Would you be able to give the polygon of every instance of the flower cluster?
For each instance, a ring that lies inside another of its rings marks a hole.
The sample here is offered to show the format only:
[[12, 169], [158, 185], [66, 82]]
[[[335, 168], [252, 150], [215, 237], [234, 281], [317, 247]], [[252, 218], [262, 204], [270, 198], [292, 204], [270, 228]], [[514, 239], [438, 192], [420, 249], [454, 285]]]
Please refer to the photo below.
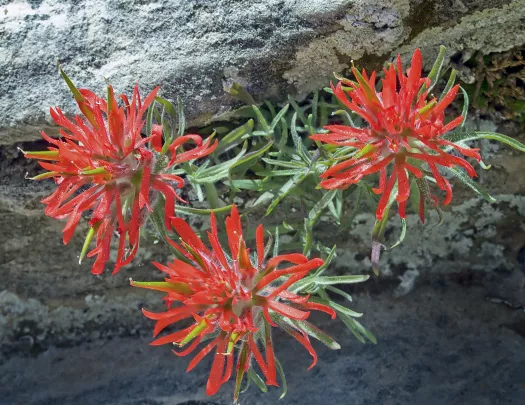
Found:
[[[96, 247], [88, 253], [88, 257], [97, 256], [91, 271], [95, 274], [102, 273], [110, 255], [110, 245], [114, 234], [118, 233], [119, 241], [114, 273], [133, 259], [139, 246], [140, 230], [155, 200], [162, 194], [165, 199], [165, 222], [169, 227], [169, 219], [174, 216], [175, 200], [183, 201], [176, 193], [172, 184], [180, 188], [184, 183], [183, 178], [166, 172], [170, 167], [183, 162], [208, 155], [216, 148], [217, 143], [204, 142], [199, 135], [187, 135], [179, 137], [163, 147], [162, 125], [153, 125], [150, 137], [143, 137], [144, 115], [157, 94], [158, 88], [154, 89], [143, 101], [136, 85], [131, 101], [124, 95], [119, 96], [124, 105], [118, 105], [112, 86], [108, 87], [108, 101], [85, 89], [76, 89], [69, 79], [63, 74], [83, 114], [70, 119], [58, 108], [50, 109], [51, 116], [60, 129], [61, 138], [54, 139], [42, 132], [42, 136], [50, 145], [46, 151], [24, 152], [26, 157], [34, 159], [47, 171], [35, 179], [54, 178], [58, 188], [41, 202], [46, 204], [45, 214], [51, 217], [68, 220], [62, 232], [64, 245], [70, 241], [84, 212], [90, 216], [90, 228], [80, 259], [85, 255], [90, 241], [96, 234]], [[180, 146], [192, 140], [196, 146], [190, 150], [177, 153]], [[159, 154], [164, 150], [172, 153], [169, 161]]]
[[[172, 246], [175, 259], [167, 264], [152, 263], [165, 274], [164, 281], [138, 282], [131, 280], [132, 286], [165, 292], [163, 312], [142, 311], [146, 317], [155, 321], [153, 346], [173, 344], [177, 356], [195, 354], [188, 367], [189, 372], [211, 352], [214, 356], [206, 387], [207, 395], [215, 394], [235, 374], [234, 398], [237, 402], [243, 380], [253, 381], [263, 390], [281, 383], [286, 392], [284, 373], [273, 349], [272, 330], [278, 327], [299, 342], [313, 358], [311, 369], [318, 360], [310, 338], [317, 339], [333, 350], [341, 348], [335, 340], [308, 321], [312, 310], [338, 317], [361, 342], [377, 340], [357, 319], [363, 315], [335, 301], [334, 295], [352, 301], [347, 289], [335, 287], [367, 281], [368, 274], [323, 276], [338, 251], [315, 239], [316, 224], [327, 213], [332, 216], [341, 231], [350, 227], [360, 205], [363, 187], [354, 186], [346, 193], [341, 190], [368, 180], [371, 175], [379, 175], [379, 186], [371, 190], [380, 196], [372, 236], [372, 268], [377, 274], [390, 208], [396, 200], [403, 228], [398, 244], [406, 235], [406, 207], [414, 182], [420, 191], [419, 212], [422, 223], [427, 202], [441, 214], [438, 198], [428, 190], [431, 181], [444, 193], [443, 205], [452, 202], [452, 186], [442, 173], [449, 172], [489, 202], [496, 201], [472, 179], [477, 173], [466, 158], [481, 159], [477, 149], [467, 148], [466, 142], [483, 138], [497, 140], [525, 152], [525, 146], [509, 136], [487, 132], [466, 133], [457, 130], [464, 122], [469, 103], [465, 104], [462, 115], [446, 122], [445, 111], [456, 98], [460, 85], [454, 86], [455, 70], [438, 100], [431, 93], [439, 78], [446, 50], [442, 46], [437, 61], [427, 77], [422, 77], [422, 55], [416, 48], [409, 68], [404, 73], [400, 57], [385, 69], [379, 92], [376, 88], [376, 71], [370, 75], [352, 68], [355, 80], [343, 79], [331, 90], [340, 103], [366, 122], [364, 128], [356, 127], [347, 113], [348, 125], [333, 124], [327, 115], [334, 102], [315, 93], [311, 103], [300, 106], [291, 99], [278, 113], [270, 101], [260, 108], [252, 105], [254, 117], [212, 143], [213, 134], [205, 141], [198, 135], [184, 135], [184, 117], [180, 100], [177, 107], [157, 96], [158, 87], [142, 100], [136, 85], [130, 101], [124, 94], [117, 97], [109, 85], [106, 100], [85, 89], [77, 89], [61, 70], [82, 114], [70, 118], [58, 108], [51, 109], [51, 117], [60, 128], [59, 139], [41, 133], [49, 145], [47, 150], [23, 152], [27, 158], [35, 159], [46, 171], [33, 179], [53, 178], [58, 188], [44, 200], [47, 216], [68, 220], [63, 230], [63, 243], [69, 243], [83, 215], [89, 219], [89, 231], [79, 258], [97, 256], [91, 272], [101, 274], [110, 258], [110, 247], [115, 235], [118, 242], [114, 273], [132, 261], [138, 249], [141, 229], [149, 216], [161, 237]], [[273, 257], [268, 257], [272, 243], [266, 241], [262, 224], [255, 229], [255, 250], [248, 249], [236, 205], [224, 206], [216, 185], [220, 182], [222, 191], [228, 187], [232, 203], [238, 190], [244, 189], [261, 193], [250, 209], [267, 205], [266, 216], [288, 195], [299, 199], [306, 215], [297, 222], [298, 215], [289, 215], [276, 227]], [[176, 216], [174, 211], [210, 215], [209, 243], [204, 243], [187, 222]], [[202, 202], [205, 194], [211, 209], [176, 206], [176, 201], [184, 202], [175, 191], [185, 183], [184, 175]], [[280, 228], [295, 233], [289, 247], [301, 243], [303, 253], [278, 254]], [[329, 144], [314, 150], [307, 147], [300, 136], [307, 133], [313, 141]], [[354, 211], [349, 214], [344, 199], [357, 189]], [[230, 92], [235, 96], [254, 101], [237, 83]], [[231, 215], [218, 225], [214, 214], [231, 210]], [[193, 161], [215, 152], [213, 158], [200, 165]], [[308, 257], [314, 250], [324, 255], [325, 260]], [[179, 236], [178, 242], [169, 239], [172, 230]], [[229, 125], [216, 129], [222, 135]], [[87, 252], [94, 237], [97, 245]]]
[[[231, 377], [234, 363], [234, 351], [238, 346], [235, 400], [238, 395], [243, 376], [252, 367], [252, 359], [258, 365], [266, 380], [267, 385], [276, 385], [276, 362], [271, 336], [271, 327], [280, 326], [306, 348], [313, 358], [312, 367], [316, 364], [317, 357], [304, 326], [311, 330], [315, 327], [305, 321], [312, 310], [322, 311], [335, 318], [336, 314], [333, 309], [325, 305], [311, 301], [309, 296], [295, 294], [288, 289], [324, 262], [320, 259], [309, 259], [302, 254], [292, 253], [265, 259], [264, 233], [262, 224], [256, 229], [256, 254], [251, 254], [244, 241], [240, 217], [235, 205], [226, 221], [229, 253], [221, 247], [215, 216], [211, 214], [211, 230], [208, 234], [211, 250], [203, 243], [184, 220], [177, 218], [172, 219], [173, 227], [180, 237], [181, 243], [170, 242], [180, 254], [182, 260], [176, 259], [166, 266], [155, 262], [156, 267], [168, 275], [165, 283], [130, 282], [135, 286], [168, 292], [165, 300], [168, 308], [166, 312], [154, 313], [143, 310], [146, 317], [157, 321], [154, 330], [154, 337], [172, 324], [187, 318], [195, 320], [190, 326], [156, 339], [152, 345], [173, 344], [180, 347], [190, 345], [181, 352], [173, 351], [178, 357], [190, 354], [205, 340], [212, 338], [197, 354], [189, 364], [188, 371], [194, 368], [204, 356], [214, 350], [215, 355], [206, 389], [207, 395], [213, 395]], [[264, 346], [265, 356], [260, 352], [259, 343]], [[280, 268], [284, 262], [292, 263], [288, 267]]]
[[[398, 203], [400, 217], [405, 218], [406, 203], [410, 193], [410, 175], [420, 179], [427, 175], [432, 175], [436, 181], [437, 186], [446, 193], [443, 204], [449, 204], [452, 198], [452, 189], [449, 181], [440, 174], [438, 166], [452, 167], [457, 166], [464, 168], [470, 177], [476, 176], [475, 169], [464, 159], [445, 152], [444, 147], [453, 148], [464, 155], [480, 160], [477, 149], [464, 148], [441, 137], [462, 123], [464, 117], [460, 116], [446, 123], [444, 112], [457, 95], [459, 85], [451, 87], [438, 101], [435, 97], [429, 100], [430, 78], [421, 78], [422, 64], [422, 56], [417, 48], [413, 55], [411, 65], [406, 74], [403, 73], [400, 56], [397, 57], [397, 70], [392, 63], [384, 72], [381, 91], [376, 91], [376, 71], [369, 78], [364, 69], [361, 74], [355, 67], [352, 70], [357, 82], [344, 79], [331, 88], [340, 102], [367, 122], [369, 128], [359, 128], [341, 125], [331, 125], [324, 127], [330, 132], [311, 135], [312, 139], [334, 145], [349, 146], [359, 149], [358, 153], [348, 159], [333, 165], [322, 174], [321, 186], [326, 189], [345, 188], [374, 173], [379, 173], [379, 186], [372, 190], [377, 194], [382, 194], [375, 214], [378, 220], [382, 220], [393, 190], [397, 189], [396, 199]], [[425, 194], [421, 193], [419, 210], [421, 221], [424, 222], [424, 210]], [[435, 206], [439, 203], [436, 197], [430, 196]]]

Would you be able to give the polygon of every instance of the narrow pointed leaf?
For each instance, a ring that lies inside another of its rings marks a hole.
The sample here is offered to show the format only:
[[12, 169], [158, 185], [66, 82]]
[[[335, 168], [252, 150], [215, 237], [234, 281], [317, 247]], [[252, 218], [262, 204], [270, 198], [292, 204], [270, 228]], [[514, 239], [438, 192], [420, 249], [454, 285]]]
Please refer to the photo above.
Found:
[[281, 379], [282, 387], [282, 391], [283, 391], [280, 397], [279, 398], [280, 400], [284, 398], [286, 396], [287, 392], [287, 384], [286, 377], [284, 371], [280, 362], [276, 357], [275, 359], [276, 367], [278, 372]]
[[277, 193], [277, 195], [272, 203], [268, 208], [264, 216], [268, 216], [273, 210], [287, 194], [289, 194], [292, 189], [299, 184], [306, 178], [306, 174], [302, 173], [295, 176], [284, 184]]
[[461, 170], [455, 168], [449, 167], [443, 167], [444, 170], [451, 172], [455, 176], [464, 184], [472, 189], [477, 194], [482, 197], [487, 201], [492, 203], [496, 201], [496, 199], [492, 197], [489, 193], [480, 186], [466, 174]]
[[446, 85], [445, 88], [441, 94], [439, 100], [442, 100], [452, 88], [455, 82], [456, 77], [456, 73], [457, 73], [455, 69], [452, 69], [452, 70]]
[[[433, 88], [439, 79], [440, 74], [443, 66], [445, 53], [446, 48], [442, 44], [440, 47], [439, 53], [427, 78], [431, 80], [430, 86], [428, 88], [429, 93]], [[418, 96], [420, 96], [426, 89], [426, 85], [423, 85], [419, 91]]]
[[252, 105], [252, 107], [263, 130], [266, 134], [271, 134], [271, 130], [266, 120], [259, 109], [256, 105]]
[[214, 213], [221, 213], [230, 212], [232, 207], [232, 205], [227, 205], [227, 206], [210, 209], [200, 209], [186, 206], [176, 205], [175, 212], [180, 213], [187, 215], [209, 215], [213, 212]]
[[324, 194], [322, 198], [318, 201], [310, 211], [308, 215], [308, 227], [312, 228], [322, 213], [330, 202], [334, 199], [337, 194], [339, 190], [335, 189], [334, 190], [330, 190]]
[[402, 228], [401, 234], [399, 240], [393, 245], [392, 245], [390, 249], [392, 249], [396, 247], [402, 243], [405, 238], [407, 229], [406, 219], [405, 218], [401, 218]]
[[220, 141], [215, 153], [218, 155], [232, 148], [241, 143], [244, 136], [252, 132], [254, 125], [253, 119], [250, 119], [244, 124], [236, 128], [227, 134], [221, 137]]
[[248, 371], [248, 375], [249, 377], [257, 386], [263, 393], [267, 393], [267, 387], [263, 379], [251, 368]]
[[351, 284], [360, 283], [368, 280], [370, 276], [368, 275], [345, 275], [341, 276], [324, 276], [316, 278], [315, 282], [320, 285], [325, 285], [346, 284]]
[[288, 104], [280, 110], [271, 122], [269, 130], [274, 131], [275, 128], [280, 121], [283, 116], [285, 115], [289, 108], [289, 104]]
[[309, 164], [311, 160], [308, 155], [308, 153], [304, 146], [303, 142], [300, 136], [298, 135], [296, 125], [297, 113], [294, 113], [291, 120], [291, 124], [290, 128], [293, 142], [296, 148], [298, 154], [303, 160]]
[[292, 325], [296, 328], [305, 332], [310, 336], [318, 340], [324, 344], [329, 348], [333, 350], [338, 350], [342, 347], [334, 339], [327, 334], [316, 327], [312, 324], [307, 321], [294, 320], [287, 318], [281, 318], [286, 322]]
[[503, 134], [490, 132], [483, 132], [479, 132], [463, 133], [450, 133], [443, 136], [442, 138], [454, 143], [465, 142], [480, 139], [490, 139], [495, 140], [508, 145], [522, 152], [525, 152], [525, 145], [521, 143], [513, 138]]

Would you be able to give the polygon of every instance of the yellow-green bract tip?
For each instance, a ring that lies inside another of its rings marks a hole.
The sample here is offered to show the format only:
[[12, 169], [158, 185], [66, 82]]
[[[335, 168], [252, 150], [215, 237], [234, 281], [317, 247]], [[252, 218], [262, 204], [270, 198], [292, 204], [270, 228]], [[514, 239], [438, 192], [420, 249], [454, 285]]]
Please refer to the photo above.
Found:
[[96, 231], [94, 227], [90, 227], [90, 228], [86, 236], [82, 249], [79, 259], [79, 264], [81, 264], [81, 262], [85, 256], [89, 247], [89, 245], [94, 236], [95, 232]]
[[60, 74], [66, 83], [68, 87], [72, 93], [76, 101], [80, 103], [85, 101], [85, 99], [73, 83], [65, 73], [62, 69], [60, 64], [59, 63], [57, 64]]

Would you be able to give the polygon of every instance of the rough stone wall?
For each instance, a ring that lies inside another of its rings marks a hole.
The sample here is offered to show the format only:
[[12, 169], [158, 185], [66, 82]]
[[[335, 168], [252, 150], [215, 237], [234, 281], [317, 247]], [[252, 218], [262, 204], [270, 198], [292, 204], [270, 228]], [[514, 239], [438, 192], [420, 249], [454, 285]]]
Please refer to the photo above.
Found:
[[[82, 241], [82, 227], [68, 247], [61, 246], [61, 224], [45, 217], [39, 200], [53, 187], [47, 182], [31, 183], [24, 179], [24, 173], [34, 171], [34, 165], [25, 161], [16, 148], [23, 142], [38, 142], [40, 128], [52, 131], [47, 108], [58, 105], [71, 113], [75, 107], [55, 68], [58, 59], [77, 84], [102, 92], [107, 77], [119, 91], [128, 91], [137, 79], [146, 90], [161, 84], [163, 97], [183, 96], [188, 114], [196, 125], [228, 111], [237, 105], [224, 89], [235, 79], [259, 99], [284, 100], [287, 94], [303, 95], [326, 84], [334, 71], [345, 70], [354, 59], [359, 65], [377, 67], [399, 51], [406, 56], [418, 45], [429, 62], [442, 42], [448, 49], [447, 57], [458, 65], [475, 51], [497, 52], [525, 44], [525, 1], [425, 0], [312, 0], [120, 1], [0, 1], [0, 292], [0, 345], [8, 351], [33, 338], [32, 348], [40, 342], [75, 343], [107, 328], [109, 335], [134, 335], [143, 321], [136, 310], [158, 296], [139, 293], [127, 286], [127, 277], [148, 278], [157, 276], [148, 259], [160, 260], [166, 252], [161, 245], [147, 245], [132, 267], [115, 276], [91, 277], [88, 263], [76, 264]], [[482, 173], [482, 182], [499, 201], [493, 205], [471, 197], [470, 191], [455, 187], [456, 199], [440, 228], [418, 226], [415, 216], [408, 217], [411, 232], [403, 245], [385, 254], [385, 271], [393, 278], [408, 271], [422, 275], [432, 272], [492, 271], [521, 272], [525, 258], [525, 195], [524, 155], [486, 143], [493, 169]], [[364, 271], [368, 269], [369, 235], [373, 218], [370, 213], [357, 216], [351, 236], [338, 239], [339, 257], [336, 261], [339, 271]], [[502, 123], [501, 130], [525, 142], [525, 137]], [[330, 241], [331, 224], [320, 228]], [[518, 276], [517, 291], [523, 293], [524, 282]], [[391, 239], [394, 243], [397, 230], [392, 225]]]
[[366, 66], [376, 67], [399, 51], [407, 55], [417, 46], [422, 48], [427, 63], [432, 60], [440, 43], [449, 47], [448, 56], [483, 49], [486, 53], [511, 49], [525, 43], [525, 1], [429, 0], [307, 0], [121, 1], [70, 1], [45, 0], [41, 1], [0, 1], [0, 144], [37, 139], [39, 130], [50, 125], [48, 108], [58, 104], [70, 112], [75, 108], [56, 71], [57, 61], [61, 62], [68, 73], [80, 85], [103, 92], [106, 77], [120, 91], [128, 91], [137, 80], [146, 89], [162, 84], [162, 95], [169, 98], [179, 95], [184, 99], [188, 114], [198, 123], [229, 110], [235, 101], [223, 90], [235, 79], [259, 99], [271, 97], [277, 100], [290, 93], [303, 95], [326, 84], [334, 71], [345, 70], [353, 59]]

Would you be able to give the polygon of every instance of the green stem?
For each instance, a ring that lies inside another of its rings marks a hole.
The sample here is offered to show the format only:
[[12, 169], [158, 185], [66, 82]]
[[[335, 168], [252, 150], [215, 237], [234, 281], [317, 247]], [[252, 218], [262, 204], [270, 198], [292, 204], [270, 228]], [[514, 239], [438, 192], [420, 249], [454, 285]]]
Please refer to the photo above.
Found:
[[219, 208], [220, 205], [219, 200], [218, 193], [214, 183], [204, 183], [204, 186], [207, 200], [211, 209]]
[[303, 250], [303, 254], [306, 256], [309, 256], [313, 241], [312, 238], [312, 228], [308, 227], [306, 231], [305, 240], [305, 245]]

